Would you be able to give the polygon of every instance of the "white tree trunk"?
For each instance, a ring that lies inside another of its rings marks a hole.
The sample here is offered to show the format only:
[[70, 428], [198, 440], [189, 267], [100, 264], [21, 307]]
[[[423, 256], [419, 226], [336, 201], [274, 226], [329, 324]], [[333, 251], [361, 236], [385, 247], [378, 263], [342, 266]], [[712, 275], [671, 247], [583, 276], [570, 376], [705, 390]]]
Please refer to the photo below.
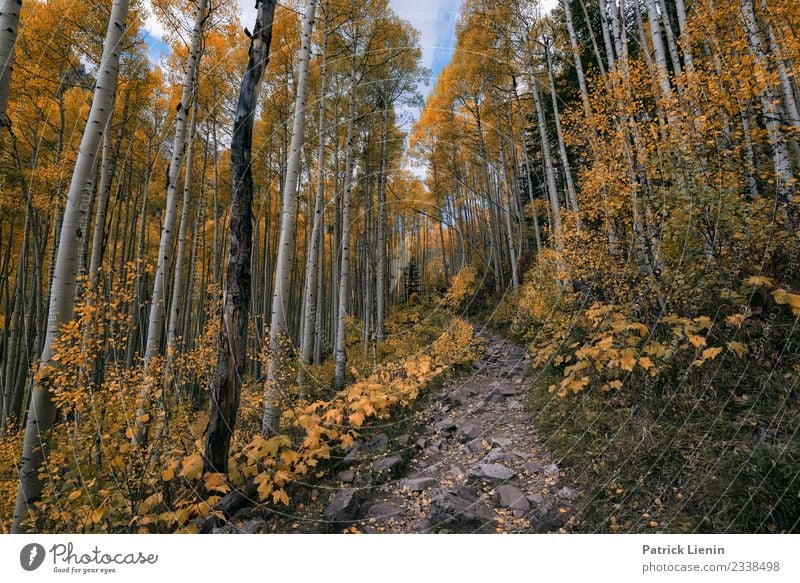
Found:
[[577, 213], [579, 209], [577, 194], [573, 179], [571, 166], [566, 148], [563, 130], [560, 115], [560, 111], [553, 71], [553, 65], [550, 50], [550, 46], [546, 42], [545, 49], [547, 69], [554, 114], [554, 118], [559, 148], [559, 154], [564, 172], [567, 194], [572, 210]]
[[149, 395], [153, 379], [149, 378], [151, 361], [159, 352], [164, 326], [166, 307], [166, 281], [170, 267], [176, 217], [178, 180], [187, 144], [187, 130], [189, 113], [194, 97], [196, 78], [202, 45], [203, 26], [206, 16], [207, 0], [198, 0], [196, 10], [191, 42], [184, 74], [181, 99], [177, 107], [172, 156], [167, 174], [166, 195], [166, 205], [161, 233], [156, 270], [150, 307], [144, 359], [144, 375], [145, 383], [139, 398], [139, 407], [136, 414], [136, 428], [133, 443], [143, 443], [146, 439], [146, 423], [139, 421], [147, 412], [149, 405]]
[[[792, 200], [796, 191], [795, 182], [791, 162], [785, 137], [780, 127], [780, 118], [777, 107], [780, 102], [776, 91], [767, 84], [761, 93], [760, 98], [762, 108], [763, 122], [767, 130], [771, 147], [776, 177], [776, 193], [779, 200], [785, 203]], [[752, 0], [740, 0], [740, 7], [750, 50], [755, 60], [755, 64], [764, 71], [768, 70], [769, 65], [753, 7]]]
[[592, 117], [592, 109], [586, 81], [581, 59], [577, 36], [574, 27], [572, 14], [569, 4], [569, 0], [561, 0], [561, 5], [564, 11], [566, 23], [573, 55], [573, 60], [579, 85], [584, 112], [588, 120]]
[[303, 307], [304, 315], [302, 329], [301, 361], [298, 372], [298, 384], [302, 387], [304, 383], [306, 365], [311, 364], [317, 327], [316, 322], [320, 316], [317, 312], [317, 280], [319, 256], [319, 250], [322, 243], [322, 215], [324, 210], [326, 133], [325, 124], [326, 105], [325, 96], [327, 89], [327, 27], [323, 32], [323, 41], [321, 57], [321, 71], [320, 96], [318, 113], [319, 119], [319, 139], [317, 157], [317, 177], [313, 224], [310, 241], [306, 273]]
[[346, 351], [346, 328], [345, 324], [347, 313], [349, 294], [350, 240], [350, 212], [353, 176], [354, 156], [354, 129], [356, 110], [356, 69], [354, 56], [350, 78], [347, 137], [345, 157], [345, 173], [343, 191], [343, 203], [341, 225], [341, 263], [338, 286], [338, 302], [334, 356], [335, 361], [334, 370], [333, 389], [337, 391], [341, 390], [345, 384], [347, 356]]
[[12, 74], [14, 53], [19, 25], [19, 17], [22, 5], [22, 0], [0, 0], [0, 131], [7, 123], [6, 111], [9, 97]]
[[48, 383], [48, 373], [57, 365], [52, 359], [61, 326], [73, 318], [77, 275], [80, 271], [78, 250], [82, 248], [88, 229], [89, 192], [93, 179], [93, 167], [105, 129], [112, 114], [118, 74], [119, 62], [129, 5], [129, 0], [116, 0], [112, 6], [92, 103], [80, 146], [69, 190], [51, 284], [49, 306], [49, 319], [37, 383], [33, 386], [25, 433], [21, 460], [20, 479], [13, 519], [12, 532], [26, 532], [27, 526], [22, 523], [32, 504], [39, 500], [43, 487], [43, 481], [39, 476], [48, 455], [56, 409]]
[[[175, 343], [180, 323], [184, 278], [183, 267], [185, 251], [186, 235], [189, 219], [189, 210], [191, 203], [191, 191], [192, 185], [194, 141], [196, 126], [197, 103], [195, 100], [192, 105], [188, 144], [186, 151], [186, 165], [184, 177], [182, 208], [178, 236], [170, 311], [167, 328], [167, 370], [170, 376], [172, 372], [172, 365], [176, 348]], [[167, 381], [173, 381], [168, 376]], [[194, 262], [194, 257], [189, 259]]]
[[564, 249], [562, 225], [560, 215], [560, 206], [551, 154], [551, 150], [547, 131], [545, 114], [539, 87], [532, 70], [530, 77], [531, 81], [531, 87], [537, 112], [537, 116], [543, 162], [545, 167], [546, 181], [552, 214], [551, 226], [552, 226], [554, 246], [560, 261], [562, 258]]
[[648, 19], [650, 27], [650, 33], [653, 46], [653, 56], [658, 80], [663, 96], [669, 96], [671, 92], [671, 85], [667, 65], [666, 53], [662, 36], [659, 13], [656, 7], [656, 0], [645, 0], [647, 8]]
[[284, 185], [280, 235], [272, 307], [269, 346], [270, 354], [264, 412], [262, 420], [262, 435], [278, 433], [281, 409], [280, 400], [288, 380], [285, 373], [290, 353], [288, 349], [288, 304], [290, 297], [290, 281], [295, 252], [295, 243], [297, 191], [305, 129], [305, 113], [307, 98], [309, 65], [312, 45], [312, 32], [315, 15], [317, 0], [307, 0], [302, 27], [299, 66], [291, 144]]

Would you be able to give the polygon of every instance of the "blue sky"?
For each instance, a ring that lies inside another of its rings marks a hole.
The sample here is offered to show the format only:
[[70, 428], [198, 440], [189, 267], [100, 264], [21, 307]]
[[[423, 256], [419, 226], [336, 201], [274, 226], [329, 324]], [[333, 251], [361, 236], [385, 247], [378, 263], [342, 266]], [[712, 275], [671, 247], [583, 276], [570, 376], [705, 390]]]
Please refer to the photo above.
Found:
[[[435, 83], [436, 78], [451, 57], [455, 43], [455, 28], [462, 0], [390, 0], [391, 7], [402, 17], [409, 21], [421, 34], [420, 42], [423, 49], [423, 65], [432, 70], [432, 78], [425, 91], [429, 90]], [[146, 40], [150, 50], [151, 59], [156, 62], [170, 50], [161, 39], [162, 28], [154, 18], [150, 17], [146, 24], [146, 30], [150, 33]], [[254, 3], [250, 0], [237, 0], [242, 12], [242, 20], [245, 25], [255, 19]]]

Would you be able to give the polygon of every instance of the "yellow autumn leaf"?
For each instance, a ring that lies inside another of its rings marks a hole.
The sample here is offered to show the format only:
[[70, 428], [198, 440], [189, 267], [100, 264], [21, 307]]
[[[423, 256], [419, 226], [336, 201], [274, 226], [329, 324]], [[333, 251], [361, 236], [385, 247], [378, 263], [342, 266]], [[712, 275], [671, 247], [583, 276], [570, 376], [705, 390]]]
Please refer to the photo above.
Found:
[[350, 424], [356, 427], [360, 427], [363, 423], [365, 419], [364, 413], [360, 411], [351, 414], [348, 419], [349, 419]]
[[68, 499], [69, 501], [73, 501], [80, 497], [82, 492], [80, 491], [82, 490], [75, 490], [69, 494]]
[[739, 358], [746, 354], [748, 350], [747, 346], [740, 342], [732, 341], [727, 344], [728, 349], [735, 353]]
[[765, 286], [769, 286], [773, 285], [773, 281], [771, 278], [764, 276], [752, 276], [745, 280], [747, 284], [760, 287]]
[[225, 474], [220, 473], [207, 473], [204, 478], [205, 489], [210, 492], [220, 492], [224, 494], [231, 490], [230, 486], [227, 482]]
[[690, 342], [695, 348], [699, 348], [706, 345], [706, 340], [704, 337], [696, 335], [689, 335], [688, 338]]
[[199, 453], [195, 453], [183, 460], [182, 465], [182, 476], [189, 480], [197, 478], [200, 474], [202, 470], [203, 462], [201, 455]]
[[622, 358], [620, 362], [621, 369], [628, 371], [632, 371], [637, 361], [632, 350], [631, 349], [627, 349], [623, 351]]
[[165, 470], [162, 474], [162, 480], [166, 482], [171, 481], [174, 477], [174, 467], [171, 466]]
[[618, 389], [622, 388], [623, 384], [622, 381], [618, 380], [614, 380], [609, 383], [610, 388]]
[[707, 349], [703, 351], [702, 356], [702, 360], [712, 360], [716, 358], [720, 353], [723, 349], [720, 347], [707, 348]]
[[645, 356], [639, 358], [639, 365], [645, 369], [646, 370], [648, 370], [654, 366], [653, 362], [652, 361], [649, 357]]

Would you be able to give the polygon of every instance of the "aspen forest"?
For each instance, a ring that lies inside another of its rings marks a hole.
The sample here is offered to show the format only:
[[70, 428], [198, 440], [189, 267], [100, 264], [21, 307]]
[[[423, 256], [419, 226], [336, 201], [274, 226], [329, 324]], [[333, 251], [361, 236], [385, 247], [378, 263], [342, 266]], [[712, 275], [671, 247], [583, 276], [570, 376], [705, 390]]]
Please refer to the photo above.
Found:
[[[800, 83], [800, 5], [796, 0], [461, 0], [450, 14], [416, 13], [397, 0], [0, 0], [0, 533], [800, 533]], [[447, 48], [425, 33], [436, 19], [453, 36]]]

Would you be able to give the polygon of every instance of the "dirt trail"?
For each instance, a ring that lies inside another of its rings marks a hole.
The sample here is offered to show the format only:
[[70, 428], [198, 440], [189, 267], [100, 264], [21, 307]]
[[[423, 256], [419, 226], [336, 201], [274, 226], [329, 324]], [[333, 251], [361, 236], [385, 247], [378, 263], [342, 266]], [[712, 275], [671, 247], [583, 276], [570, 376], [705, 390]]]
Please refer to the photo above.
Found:
[[402, 435], [391, 438], [382, 433], [353, 449], [345, 459], [338, 477], [342, 485], [332, 496], [324, 513], [328, 531], [340, 532], [350, 524], [364, 533], [485, 532], [547, 532], [572, 530], [578, 520], [574, 510], [576, 490], [562, 483], [562, 473], [538, 441], [525, 408], [526, 385], [524, 379], [529, 362], [524, 349], [490, 332], [481, 331], [477, 333], [487, 341], [486, 351], [472, 377], [446, 383], [417, 414], [415, 435]]

